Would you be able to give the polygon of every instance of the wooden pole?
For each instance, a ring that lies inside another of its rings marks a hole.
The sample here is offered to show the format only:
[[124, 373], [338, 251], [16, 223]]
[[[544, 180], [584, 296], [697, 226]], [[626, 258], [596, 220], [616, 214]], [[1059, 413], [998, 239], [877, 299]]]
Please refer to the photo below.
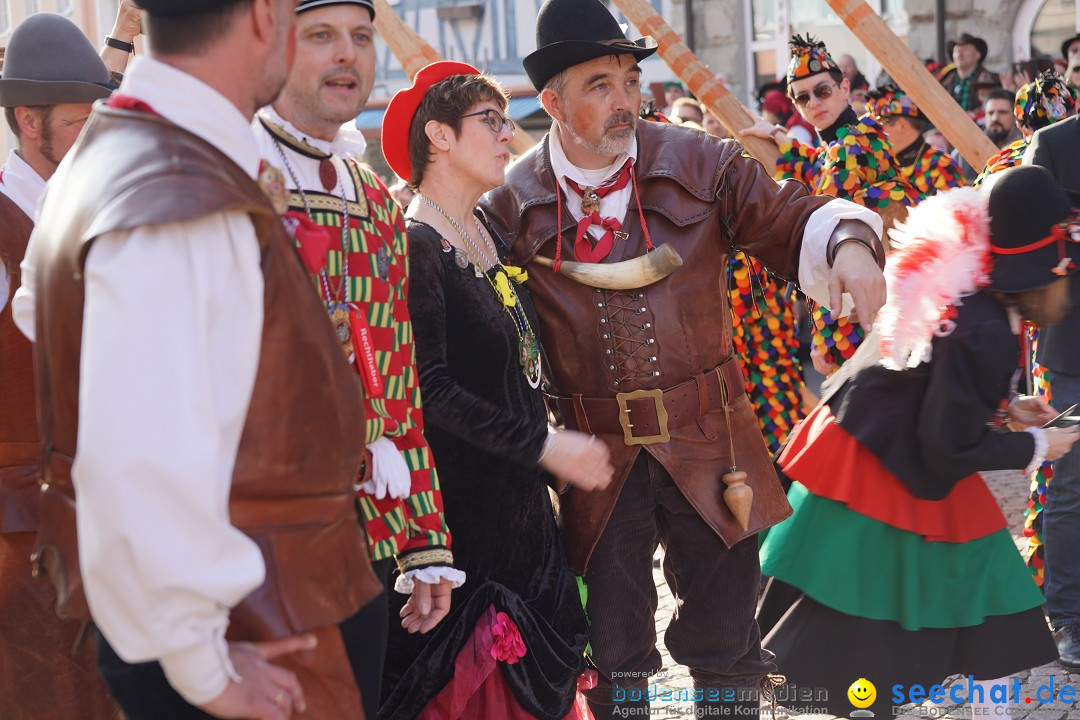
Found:
[[[386, 0], [374, 0], [375, 10], [374, 26], [400, 63], [411, 80], [418, 71], [427, 65], [444, 59], [437, 51], [399, 18]], [[516, 154], [522, 154], [536, 144], [537, 140], [522, 128], [518, 127], [509, 145]]]
[[981, 170], [989, 157], [998, 152], [998, 148], [978, 127], [947, 91], [864, 0], [827, 0], [829, 5], [897, 83], [915, 102], [920, 109], [977, 172]]
[[[648, 0], [613, 0], [614, 3], [642, 34], [653, 37], [658, 43], [660, 56], [714, 117], [722, 123], [737, 138], [737, 131], [752, 126], [756, 118], [747, 113], [743, 106], [683, 42], [679, 36], [652, 7]], [[759, 161], [772, 175], [779, 157], [778, 147], [772, 141], [754, 137], [739, 138], [747, 151]]]

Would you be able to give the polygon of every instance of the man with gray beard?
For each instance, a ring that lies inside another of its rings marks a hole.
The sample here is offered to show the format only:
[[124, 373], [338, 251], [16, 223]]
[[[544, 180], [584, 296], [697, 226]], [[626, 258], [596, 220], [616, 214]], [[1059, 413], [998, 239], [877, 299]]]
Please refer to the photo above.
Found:
[[636, 122], [641, 103], [639, 61], [657, 50], [651, 37], [630, 42], [601, 0], [546, 0], [537, 17], [537, 50], [524, 60], [525, 68], [553, 122], [547, 137], [509, 168], [505, 185], [491, 192], [482, 204], [516, 264], [530, 264], [528, 284], [541, 322], [551, 404], [568, 428], [593, 433], [608, 445], [616, 475], [607, 490], [592, 493], [568, 492], [561, 501], [561, 523], [571, 569], [585, 577], [593, 662], [600, 675], [599, 686], [587, 693], [595, 717], [648, 717], [648, 677], [662, 667], [653, 624], [657, 601], [650, 562], [658, 544], [666, 549], [664, 572], [680, 609], [667, 628], [666, 643], [675, 661], [690, 667], [699, 715], [734, 716], [758, 707], [757, 691], [775, 667], [762, 645], [754, 616], [759, 580], [756, 533], [788, 517], [791, 511], [773, 469], [732, 350], [729, 296], [725, 276], [729, 251], [744, 250], [827, 307], [838, 307], [847, 293], [867, 328], [885, 298], [879, 217], [844, 200], [812, 196], [800, 182], [777, 183], [734, 142], [670, 124]]

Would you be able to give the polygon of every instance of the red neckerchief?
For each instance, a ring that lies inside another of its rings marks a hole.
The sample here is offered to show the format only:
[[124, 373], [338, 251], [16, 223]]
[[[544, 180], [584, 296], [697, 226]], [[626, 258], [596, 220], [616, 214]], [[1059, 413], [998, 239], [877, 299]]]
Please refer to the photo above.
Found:
[[[621, 222], [616, 218], [602, 218], [599, 212], [599, 201], [610, 193], [619, 191], [627, 186], [631, 178], [630, 170], [634, 159], [628, 158], [620, 170], [592, 191], [595, 196], [595, 209], [590, 213], [584, 213], [585, 207], [583, 203], [583, 217], [578, 223], [573, 252], [578, 261], [594, 263], [602, 261], [613, 249], [615, 233], [621, 229]], [[599, 226], [605, 231], [594, 247], [589, 238], [587, 230], [592, 226]], [[584, 199], [585, 189], [573, 180], [566, 176], [566, 185]]]

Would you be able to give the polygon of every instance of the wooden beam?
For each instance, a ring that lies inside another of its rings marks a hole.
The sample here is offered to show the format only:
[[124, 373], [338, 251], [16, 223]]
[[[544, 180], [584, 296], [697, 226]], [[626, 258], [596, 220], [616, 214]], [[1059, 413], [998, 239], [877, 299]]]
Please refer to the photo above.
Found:
[[[386, 0], [374, 0], [376, 14], [374, 23], [377, 30], [400, 63], [409, 77], [413, 78], [420, 69], [427, 65], [444, 59], [437, 51], [399, 18]], [[522, 154], [535, 145], [538, 141], [526, 131], [519, 127], [509, 145], [516, 154]]]
[[864, 0], [827, 0], [829, 5], [897, 83], [914, 101], [918, 107], [976, 171], [982, 170], [986, 162], [998, 149], [921, 62], [891, 30]]
[[[658, 14], [647, 0], [613, 0], [613, 2], [642, 34], [653, 37], [658, 43], [660, 56], [714, 117], [718, 120], [738, 139], [737, 131], [752, 126], [756, 118], [748, 113], [744, 107], [686, 45], [668, 23]], [[778, 147], [772, 141], [754, 137], [747, 137], [739, 140], [747, 151], [764, 165], [770, 174], [774, 172], [779, 155]]]

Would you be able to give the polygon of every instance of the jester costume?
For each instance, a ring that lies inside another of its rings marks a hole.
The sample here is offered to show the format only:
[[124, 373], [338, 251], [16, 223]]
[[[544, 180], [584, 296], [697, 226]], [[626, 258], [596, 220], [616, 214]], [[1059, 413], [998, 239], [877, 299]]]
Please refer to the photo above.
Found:
[[[313, 289], [321, 295], [345, 353], [364, 385], [365, 435], [354, 440], [368, 448], [357, 501], [366, 524], [372, 562], [383, 583], [388, 585], [395, 557], [399, 573], [395, 589], [410, 593], [413, 578], [434, 583], [445, 577], [460, 585], [465, 575], [454, 567], [438, 479], [423, 427], [419, 386], [408, 305], [409, 270], [407, 237], [402, 212], [381, 181], [353, 158], [364, 148], [358, 131], [343, 129], [331, 143], [307, 136], [269, 107], [258, 114], [253, 127], [264, 161], [259, 180], [284, 213], [284, 221], [297, 239], [298, 251], [312, 277]], [[373, 718], [381, 692], [379, 685], [386, 642], [387, 597], [370, 610], [381, 622], [365, 667], [368, 683], [361, 690], [367, 715]], [[375, 490], [377, 475], [396, 472], [404, 491]]]
[[[924, 197], [932, 196], [936, 192], [966, 185], [962, 170], [952, 158], [929, 143], [920, 134], [907, 148], [893, 148], [901, 176], [906, 180]], [[882, 88], [871, 92], [868, 97], [867, 110], [880, 124], [885, 125], [899, 117], [919, 125], [928, 124], [928, 120], [907, 94], [894, 84], [890, 83]]]
[[1069, 86], [1051, 70], [1047, 70], [1034, 80], [1018, 89], [1015, 99], [1014, 112], [1023, 137], [1011, 143], [990, 158], [973, 183], [977, 187], [990, 175], [1020, 164], [1035, 131], [1075, 114], [1078, 90]]
[[[844, 109], [832, 125], [818, 131], [823, 144], [812, 148], [795, 140], [781, 144], [775, 175], [776, 179], [794, 178], [803, 182], [817, 195], [829, 195], [853, 201], [889, 218], [897, 205], [911, 207], [924, 197], [902, 175], [891, 146], [879, 122], [871, 114], [860, 117], [849, 107]], [[863, 336], [860, 326], [844, 318], [834, 318], [826, 308], [817, 307], [813, 314], [814, 327], [813, 346], [817, 352], [838, 366], [853, 355]], [[811, 38], [795, 35], [790, 42], [792, 56], [787, 77], [789, 85], [798, 80], [818, 74], [840, 72], [823, 43]]]

